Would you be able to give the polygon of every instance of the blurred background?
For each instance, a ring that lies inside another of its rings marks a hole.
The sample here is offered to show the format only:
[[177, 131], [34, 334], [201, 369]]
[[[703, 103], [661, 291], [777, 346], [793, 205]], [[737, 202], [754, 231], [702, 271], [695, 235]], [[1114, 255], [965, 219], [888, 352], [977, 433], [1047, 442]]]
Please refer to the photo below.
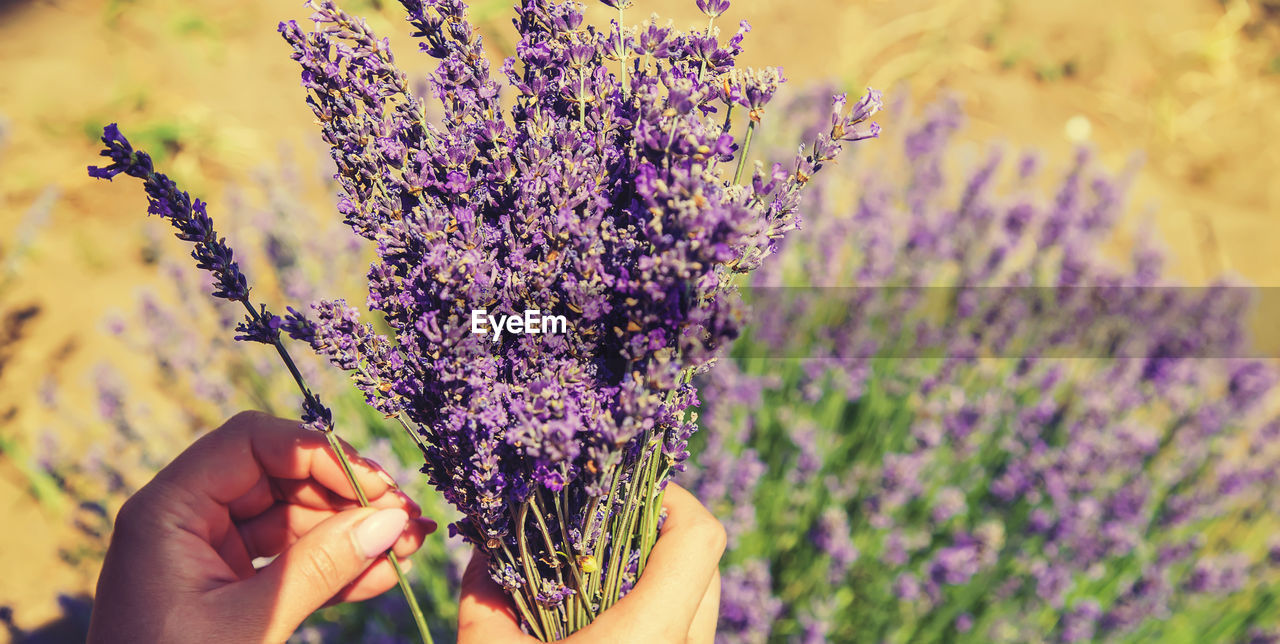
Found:
[[[142, 190], [88, 179], [84, 167], [95, 162], [102, 125], [117, 121], [137, 146], [150, 150], [179, 183], [233, 221], [226, 234], [271, 244], [263, 230], [332, 235], [311, 250], [322, 253], [345, 233], [333, 221], [328, 162], [276, 23], [309, 14], [299, 3], [279, 1], [0, 0], [0, 517], [0, 606], [6, 621], [28, 631], [67, 616], [69, 598], [91, 593], [110, 504], [85, 505], [53, 463], [59, 455], [92, 453], [101, 465], [127, 454], [130, 465], [106, 476], [123, 491], [136, 486], [191, 438], [184, 428], [210, 422], [226, 406], [246, 402], [213, 383], [177, 382], [173, 367], [189, 357], [180, 342], [168, 365], [129, 330], [200, 332], [157, 310], [204, 297], [199, 284], [183, 292], [162, 257], [183, 258], [158, 221], [148, 219]], [[743, 63], [782, 66], [793, 87], [829, 84], [856, 93], [868, 85], [921, 105], [943, 94], [954, 98], [969, 118], [958, 140], [1031, 146], [1063, 164], [1082, 143], [1115, 171], [1141, 160], [1125, 214], [1098, 244], [1102, 252], [1124, 257], [1144, 235], [1167, 250], [1166, 275], [1196, 286], [1228, 273], [1260, 287], [1280, 287], [1280, 146], [1280, 4], [1269, 0], [1144, 0], [1055, 3], [1026, 0], [737, 0], [723, 25], [748, 17], [752, 24]], [[350, 0], [341, 4], [387, 36], [410, 78], [424, 77], [433, 67], [412, 41], [394, 2]], [[513, 45], [506, 2], [474, 1], [473, 14], [493, 55], [510, 55]], [[684, 27], [705, 24], [690, 0], [639, 0], [633, 16], [656, 12]], [[359, 298], [360, 256], [313, 279]], [[1275, 317], [1254, 314], [1246, 324], [1263, 347], [1277, 347]], [[109, 419], [127, 415], [148, 428], [145, 441], [115, 442], [122, 429]], [[330, 227], [261, 222], [295, 210]], [[266, 393], [246, 404], [272, 405], [271, 386], [256, 382]], [[603, 8], [589, 3], [596, 23], [609, 19]], [[302, 297], [281, 283], [273, 292]]]

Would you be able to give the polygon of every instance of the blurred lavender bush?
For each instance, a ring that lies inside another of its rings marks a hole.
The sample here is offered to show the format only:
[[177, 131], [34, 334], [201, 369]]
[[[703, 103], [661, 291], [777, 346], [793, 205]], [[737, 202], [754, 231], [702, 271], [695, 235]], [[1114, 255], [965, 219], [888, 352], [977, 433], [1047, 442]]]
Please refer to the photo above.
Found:
[[[1175, 289], [1160, 280], [1160, 257], [1149, 238], [1138, 244], [1130, 265], [1112, 266], [1098, 250], [1124, 210], [1125, 179], [1111, 176], [1081, 151], [1062, 177], [1044, 178], [1034, 154], [1005, 163], [999, 148], [984, 156], [953, 142], [963, 118], [955, 103], [942, 101], [912, 120], [900, 105], [883, 145], [822, 183], [801, 230], [755, 279], [754, 317], [734, 356], [705, 378], [695, 462], [682, 480], [724, 520], [731, 539], [724, 574], [719, 642], [798, 642], [1275, 641], [1278, 546], [1272, 541], [1279, 420], [1266, 404], [1277, 374], [1262, 361], [1197, 357], [1244, 354], [1240, 288]], [[1085, 341], [1094, 328], [1097, 295], [1125, 312], [1104, 343]], [[793, 123], [816, 122], [811, 100], [793, 104]]]

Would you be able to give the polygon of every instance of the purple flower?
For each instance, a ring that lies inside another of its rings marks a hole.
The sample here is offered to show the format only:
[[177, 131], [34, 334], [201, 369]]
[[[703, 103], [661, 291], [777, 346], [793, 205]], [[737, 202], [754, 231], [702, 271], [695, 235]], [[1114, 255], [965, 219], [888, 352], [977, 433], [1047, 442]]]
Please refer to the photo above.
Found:
[[314, 430], [326, 432], [331, 430], [333, 425], [332, 416], [332, 412], [320, 403], [318, 398], [309, 397], [305, 400], [301, 418], [304, 426]]
[[955, 585], [965, 583], [982, 568], [979, 545], [971, 536], [961, 534], [956, 538], [955, 543], [939, 550], [930, 564], [928, 568], [930, 578], [937, 583]]
[[282, 326], [282, 320], [277, 316], [266, 311], [264, 305], [256, 316], [248, 317], [235, 328], [237, 334], [234, 339], [241, 341], [247, 341], [265, 344], [273, 344], [279, 340], [279, 332]]
[[112, 159], [113, 163], [105, 167], [90, 167], [90, 176], [109, 180], [121, 173], [143, 180], [149, 203], [149, 212], [168, 220], [176, 230], [177, 238], [193, 243], [192, 257], [196, 260], [197, 267], [210, 273], [215, 279], [212, 296], [230, 300], [245, 301], [248, 296], [247, 282], [224, 239], [220, 238], [215, 231], [205, 203], [180, 190], [167, 176], [154, 172], [150, 158], [145, 152], [135, 152], [114, 123], [105, 127], [102, 139], [105, 147], [101, 154]]
[[942, 523], [965, 512], [967, 508], [964, 492], [956, 487], [945, 487], [938, 492], [934, 502], [932, 517], [935, 522]]
[[828, 577], [832, 585], [838, 584], [845, 578], [854, 562], [858, 559], [860, 553], [854, 544], [847, 517], [838, 507], [827, 507], [810, 533], [810, 538], [819, 551], [830, 558]]
[[749, 644], [766, 642], [770, 634], [774, 621], [783, 609], [782, 602], [772, 594], [772, 578], [765, 563], [757, 560], [726, 569], [722, 574], [721, 585], [720, 621], [717, 631], [717, 641], [729, 644]]
[[697, 6], [704, 14], [713, 19], [725, 13], [728, 9], [730, 5], [730, 0], [696, 0]]
[[542, 590], [537, 594], [536, 599], [537, 603], [546, 608], [555, 608], [561, 605], [568, 600], [574, 595], [575, 591], [561, 584], [547, 580], [543, 580], [542, 585]]
[[1273, 630], [1269, 631], [1257, 626], [1252, 626], [1249, 630], [1247, 637], [1244, 641], [1250, 644], [1275, 644], [1280, 641], [1280, 635]]
[[1094, 639], [1098, 621], [1101, 616], [1101, 611], [1096, 600], [1085, 600], [1076, 604], [1062, 619], [1060, 638], [1062, 642], [1069, 643], [1085, 641]]
[[154, 172], [150, 156], [144, 152], [135, 152], [130, 144], [121, 133], [116, 123], [105, 126], [101, 139], [106, 147], [99, 154], [112, 160], [112, 164], [104, 167], [88, 166], [88, 172], [91, 177], [111, 180], [117, 175], [123, 173], [136, 178], [146, 179]]
[[913, 574], [903, 572], [899, 574], [893, 583], [893, 592], [901, 601], [913, 601], [921, 596], [921, 587], [919, 581]]
[[748, 116], [754, 121], [759, 121], [762, 117], [762, 110], [785, 81], [779, 68], [767, 68], [763, 69], [736, 69], [729, 71], [723, 83], [724, 95], [723, 100], [727, 103], [735, 103], [751, 110]]
[[1277, 383], [1277, 374], [1269, 365], [1258, 361], [1246, 361], [1234, 368], [1230, 374], [1228, 385], [1228, 395], [1233, 406], [1242, 410], [1249, 410], [1257, 403], [1265, 398], [1266, 394], [1272, 390]]
[[1031, 574], [1035, 581], [1036, 592], [1040, 599], [1051, 606], [1057, 607], [1061, 606], [1065, 593], [1069, 590], [1071, 581], [1070, 572], [1065, 565], [1058, 565], [1047, 563], [1043, 561], [1037, 561], [1031, 565]]

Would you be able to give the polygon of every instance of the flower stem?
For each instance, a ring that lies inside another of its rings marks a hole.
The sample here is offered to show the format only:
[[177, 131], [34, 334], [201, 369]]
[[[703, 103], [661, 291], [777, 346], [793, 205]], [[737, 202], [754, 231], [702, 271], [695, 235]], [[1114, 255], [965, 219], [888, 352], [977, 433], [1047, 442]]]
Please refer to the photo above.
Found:
[[[619, 600], [622, 578], [626, 568], [626, 561], [630, 553], [639, 511], [646, 485], [645, 477], [652, 459], [658, 457], [661, 450], [661, 440], [655, 443], [656, 435], [650, 435], [646, 441], [646, 445], [633, 469], [623, 512], [615, 523], [615, 529], [611, 532], [612, 538], [608, 574], [601, 605], [602, 612]], [[625, 534], [625, 540], [620, 539]]]
[[[623, 463], [620, 462], [614, 466], [610, 489], [604, 500], [604, 511], [605, 515], [600, 522], [601, 533], [593, 545], [593, 556], [598, 566], [597, 570], [589, 574], [589, 594], [593, 600], [601, 590], [603, 581], [607, 571], [604, 564], [605, 544], [605, 538], [614, 514], [613, 510], [621, 491], [620, 486]], [[586, 534], [591, 535], [594, 531], [594, 523], [593, 519], [595, 512], [594, 505], [587, 522], [589, 528]], [[603, 611], [603, 601], [600, 607]]]
[[[389, 548], [386, 554], [396, 574], [399, 585], [405, 597], [419, 633], [421, 639], [424, 644], [434, 644], [424, 615], [408, 580], [394, 552]], [[355, 475], [349, 459], [330, 425], [326, 430], [322, 431], [325, 436], [347, 479], [354, 491], [361, 506], [370, 507], [367, 496]], [[272, 343], [278, 354], [293, 378], [309, 407], [320, 406], [278, 335]], [[260, 314], [245, 296], [240, 301], [254, 320], [260, 319]]]
[[745, 135], [742, 149], [739, 160], [732, 183], [736, 184], [739, 182], [745, 166], [753, 136], [757, 123], [755, 120], [751, 120], [748, 125]]
[[[557, 564], [552, 566], [557, 581], [561, 587], [565, 587], [563, 574], [558, 559], [555, 559], [557, 550], [555, 542], [552, 538], [542, 510], [542, 496], [540, 492], [536, 492], [530, 503], [537, 524], [539, 528], [548, 557]], [[571, 608], [568, 601], [563, 601], [558, 608], [557, 612], [563, 613], [565, 625], [570, 632], [576, 630], [574, 622], [571, 618]], [[565, 541], [567, 547], [567, 535]]]
[[621, 63], [621, 88], [624, 94], [628, 88], [628, 79], [627, 70], [628, 54], [623, 26], [624, 11], [622, 3], [619, 3], [618, 12], [619, 36], [619, 47]]
[[525, 530], [530, 501], [526, 500], [515, 514], [515, 518], [517, 522], [517, 539], [520, 555], [519, 560], [525, 572], [525, 584], [528, 598], [535, 603], [533, 608], [538, 618], [538, 624], [541, 628], [531, 624], [537, 636], [544, 641], [552, 641], [557, 638], [555, 632], [551, 630], [554, 624], [548, 611], [537, 599], [538, 587], [534, 583], [535, 579], [541, 580], [541, 576], [535, 572], [532, 557], [529, 553]]
[[579, 95], [577, 99], [579, 110], [579, 124], [581, 128], [585, 129], [585, 109], [586, 101], [584, 96], [582, 95], [585, 91], [585, 70], [583, 67], [579, 67], [578, 71], [579, 81]]
[[735, 106], [731, 101], [727, 106], [725, 114], [725, 119], [722, 127], [723, 133], [729, 133], [732, 123], [731, 119]]
[[655, 544], [657, 536], [657, 521], [661, 511], [665, 490], [660, 492], [656, 489], [658, 482], [664, 478], [659, 472], [658, 460], [661, 455], [662, 447], [660, 443], [645, 478], [645, 501], [641, 525], [639, 553], [637, 577], [642, 574], [646, 566], [648, 558]]
[[[714, 27], [715, 17], [711, 17], [708, 21], [708, 24], [706, 30], [706, 37], [710, 38]], [[698, 79], [701, 80], [706, 70], [707, 62], [705, 58], [704, 58], [701, 63], [698, 74]]]
[[[561, 503], [560, 496], [553, 494], [553, 501], [555, 505], [555, 510], [560, 523], [561, 532], [564, 537], [569, 569], [574, 576], [576, 594], [582, 609], [579, 622], [584, 626], [594, 621], [595, 615], [587, 595], [587, 585], [583, 578], [583, 575], [568, 536], [570, 534], [564, 508], [567, 507], [567, 503]], [[593, 514], [595, 504], [590, 505]]]
[[[534, 617], [533, 613], [523, 599], [523, 595], [513, 589], [507, 593], [513, 599], [522, 618], [525, 624], [528, 624], [538, 639], [546, 641], [539, 627], [538, 621]], [[523, 562], [521, 558], [511, 552], [510, 548], [505, 543], [501, 543], [501, 551], [506, 557], [505, 562], [514, 567], [518, 562], [523, 568]], [[487, 553], [492, 557], [497, 557], [497, 551], [492, 549]], [[525, 585], [528, 587], [527, 580]]]

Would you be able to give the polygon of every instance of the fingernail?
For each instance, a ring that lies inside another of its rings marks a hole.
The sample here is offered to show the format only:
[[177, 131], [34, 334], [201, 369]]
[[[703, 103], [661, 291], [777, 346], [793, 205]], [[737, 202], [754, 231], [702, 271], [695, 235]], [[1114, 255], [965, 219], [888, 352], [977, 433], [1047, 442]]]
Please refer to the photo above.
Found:
[[396, 493], [405, 501], [406, 509], [410, 514], [411, 518], [413, 518], [421, 516], [421, 506], [405, 493], [397, 489]]
[[421, 517], [415, 520], [415, 521], [423, 525], [427, 534], [433, 533], [438, 527], [438, 525], [436, 521], [430, 518], [425, 517]]
[[408, 514], [404, 510], [396, 508], [377, 511], [358, 525], [354, 531], [354, 535], [358, 548], [367, 559], [374, 559], [389, 549], [402, 534], [409, 520]]

